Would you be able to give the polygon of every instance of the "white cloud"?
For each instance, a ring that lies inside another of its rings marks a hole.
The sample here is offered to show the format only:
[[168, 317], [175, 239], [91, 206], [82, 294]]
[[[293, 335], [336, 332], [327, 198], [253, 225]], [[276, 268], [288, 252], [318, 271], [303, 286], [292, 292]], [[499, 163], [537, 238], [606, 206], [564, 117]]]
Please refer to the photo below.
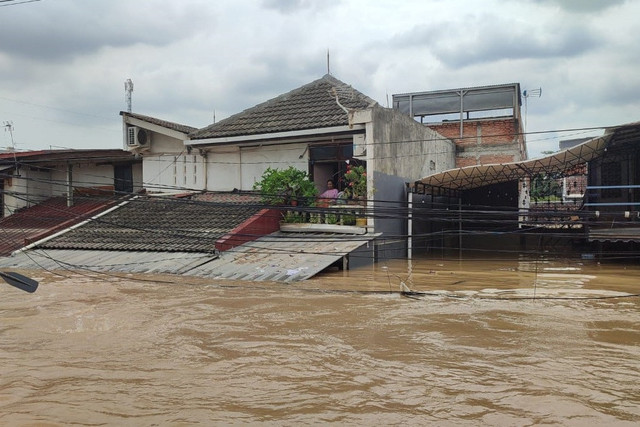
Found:
[[[64, 0], [46, 0], [0, 9], [0, 39], [12, 42], [0, 44], [0, 121], [12, 120], [22, 148], [42, 148], [50, 145], [94, 148], [122, 146], [119, 111], [125, 109], [124, 80], [130, 77], [134, 81], [133, 111], [194, 126], [204, 126], [212, 121], [214, 109], [218, 120], [321, 77], [327, 71], [326, 49], [330, 49], [332, 74], [386, 106], [386, 98], [394, 93], [516, 82], [528, 89], [543, 87], [543, 96], [528, 102], [528, 126], [531, 131], [617, 124], [636, 120], [640, 101], [634, 99], [640, 85], [636, 70], [640, 64], [639, 48], [634, 41], [635, 17], [640, 16], [640, 1], [590, 2], [538, 0], [468, 2], [463, 0], [397, 1], [223, 0], [214, 2], [203, 0], [95, 0], [88, 2]], [[6, 145], [6, 135], [0, 135], [0, 145]]]

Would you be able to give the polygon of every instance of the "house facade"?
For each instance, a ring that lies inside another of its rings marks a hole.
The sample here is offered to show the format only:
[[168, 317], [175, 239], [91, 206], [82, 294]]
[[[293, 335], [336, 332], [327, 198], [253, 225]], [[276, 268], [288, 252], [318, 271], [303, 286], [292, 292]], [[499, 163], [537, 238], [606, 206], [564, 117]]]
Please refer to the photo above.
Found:
[[0, 153], [0, 179], [2, 201], [2, 217], [10, 216], [17, 210], [35, 205], [56, 196], [66, 196], [69, 204], [73, 204], [73, 196], [79, 194], [109, 194], [130, 193], [138, 191], [142, 188], [142, 164], [130, 152], [121, 150], [45, 150], [41, 151], [15, 152]]
[[[187, 127], [130, 113], [122, 113], [125, 145], [143, 158], [144, 185], [153, 190], [250, 191], [268, 168], [286, 169], [290, 166], [308, 172], [321, 193], [328, 179], [334, 180], [339, 190], [344, 190], [343, 178], [349, 165], [363, 165], [367, 173], [367, 215], [369, 229], [391, 236], [406, 233], [405, 221], [375, 214], [382, 209], [406, 206], [406, 184], [427, 175], [455, 167], [455, 143], [397, 110], [383, 108], [370, 98], [330, 75], [321, 78], [204, 128], [192, 130]], [[128, 139], [131, 132], [150, 131], [150, 138], [144, 145]], [[395, 244], [380, 243], [379, 247], [392, 248]], [[395, 249], [405, 250], [400, 243]]]

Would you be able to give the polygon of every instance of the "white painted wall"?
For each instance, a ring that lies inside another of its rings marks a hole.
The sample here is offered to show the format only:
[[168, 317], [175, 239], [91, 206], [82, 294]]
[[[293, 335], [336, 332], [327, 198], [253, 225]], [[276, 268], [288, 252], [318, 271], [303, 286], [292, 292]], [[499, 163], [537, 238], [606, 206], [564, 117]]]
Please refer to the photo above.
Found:
[[143, 159], [142, 174], [143, 187], [150, 192], [168, 192], [179, 191], [202, 190], [206, 187], [204, 183], [206, 170], [205, 158], [197, 154], [186, 154], [186, 152], [181, 154], [146, 155]]
[[253, 190], [254, 183], [260, 180], [267, 168], [287, 169], [291, 165], [303, 171], [308, 171], [308, 156], [299, 157], [305, 152], [306, 142], [286, 145], [266, 145], [249, 147], [229, 146], [209, 148], [207, 156], [208, 171], [207, 182], [207, 190], [212, 191], [230, 191], [234, 189], [245, 190]]
[[242, 188], [241, 187], [240, 149], [236, 146], [211, 147], [207, 154], [207, 190], [214, 191], [229, 191]]
[[241, 180], [241, 190], [252, 190], [255, 182], [259, 181], [267, 168], [287, 169], [288, 167], [292, 166], [303, 171], [308, 171], [308, 162], [306, 158], [300, 159], [299, 157], [305, 150], [307, 144], [302, 143], [298, 144], [271, 146], [266, 146], [254, 148], [245, 148], [241, 149], [241, 159], [242, 163]]

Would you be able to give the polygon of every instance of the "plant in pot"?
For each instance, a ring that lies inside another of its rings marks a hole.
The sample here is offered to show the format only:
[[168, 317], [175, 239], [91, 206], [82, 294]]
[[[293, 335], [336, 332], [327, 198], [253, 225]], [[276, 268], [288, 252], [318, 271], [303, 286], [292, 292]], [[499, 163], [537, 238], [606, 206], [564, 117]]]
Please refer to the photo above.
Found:
[[345, 189], [344, 191], [348, 198], [355, 199], [366, 199], [367, 193], [367, 176], [365, 167], [362, 165], [352, 166], [354, 165], [347, 165], [347, 171], [344, 176], [345, 184]]
[[[260, 181], [258, 181], [253, 185], [254, 190], [259, 190], [264, 203], [271, 205], [310, 206], [315, 203], [317, 193], [317, 189], [315, 185], [309, 178], [308, 174], [291, 166], [289, 168], [282, 170], [275, 168], [268, 168], [263, 174]], [[304, 222], [305, 214], [297, 209], [295, 210], [287, 211], [283, 213], [283, 221], [289, 223]]]
[[299, 204], [303, 206], [308, 206], [313, 204], [317, 195], [317, 189], [315, 185], [309, 178], [308, 174], [291, 166], [289, 168], [282, 170], [275, 168], [268, 168], [263, 174], [260, 180], [254, 183], [253, 190], [259, 190], [261, 194], [263, 202], [273, 205], [290, 205]]

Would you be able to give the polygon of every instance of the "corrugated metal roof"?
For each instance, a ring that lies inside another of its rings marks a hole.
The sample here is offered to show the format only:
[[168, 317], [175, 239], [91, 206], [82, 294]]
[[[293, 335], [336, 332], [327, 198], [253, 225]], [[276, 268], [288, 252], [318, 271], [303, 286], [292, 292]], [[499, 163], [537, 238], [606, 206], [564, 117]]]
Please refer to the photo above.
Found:
[[44, 251], [37, 249], [19, 253], [7, 258], [0, 258], [0, 268], [58, 270], [65, 269], [101, 271], [107, 273], [133, 273], [182, 274], [199, 277], [253, 281], [282, 281], [287, 282], [304, 280], [313, 276], [344, 256], [373, 240], [378, 234], [354, 235], [318, 233], [289, 233], [277, 232], [223, 253], [219, 257], [211, 254], [191, 252], [141, 252], [90, 250], [65, 250], [53, 249]]
[[276, 232], [223, 253], [219, 258], [196, 268], [185, 274], [203, 277], [252, 281], [282, 281], [287, 282], [305, 280], [315, 275], [332, 264], [343, 256], [372, 241], [378, 235], [371, 233], [360, 235], [333, 234], [321, 233], [292, 233]]
[[118, 273], [146, 273], [169, 274], [181, 274], [205, 262], [215, 259], [217, 255], [189, 252], [140, 252], [118, 251], [84, 250], [42, 250], [35, 249], [25, 252], [21, 252], [6, 258], [0, 258], [0, 268], [56, 270], [67, 269], [79, 270], [86, 269], [96, 271]]
[[97, 213], [106, 209], [116, 203], [117, 198], [75, 196], [73, 206], [67, 206], [67, 197], [54, 197], [32, 207], [21, 210], [10, 216], [0, 220], [0, 255], [6, 255], [32, 242], [36, 241], [63, 229], [78, 223]]

